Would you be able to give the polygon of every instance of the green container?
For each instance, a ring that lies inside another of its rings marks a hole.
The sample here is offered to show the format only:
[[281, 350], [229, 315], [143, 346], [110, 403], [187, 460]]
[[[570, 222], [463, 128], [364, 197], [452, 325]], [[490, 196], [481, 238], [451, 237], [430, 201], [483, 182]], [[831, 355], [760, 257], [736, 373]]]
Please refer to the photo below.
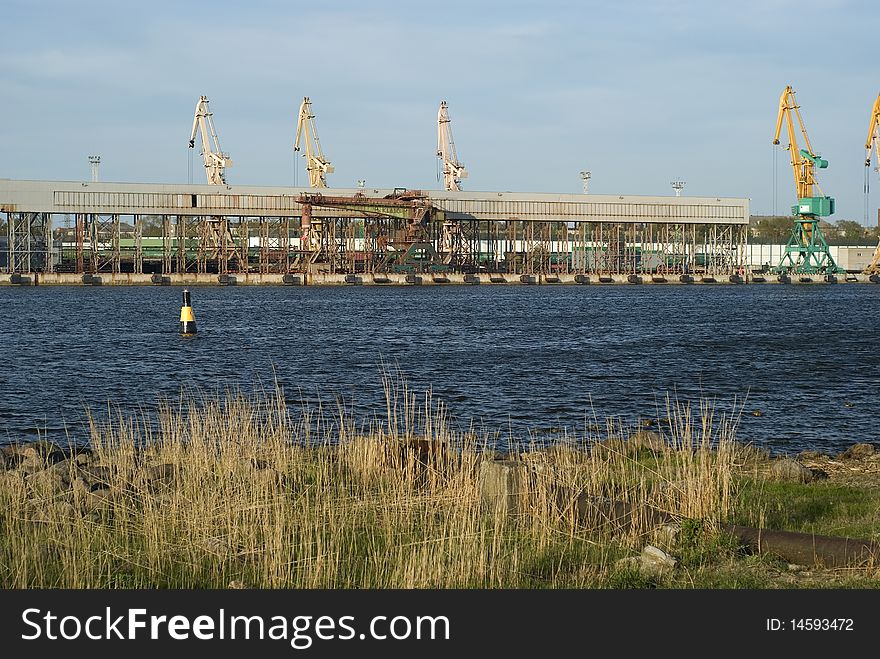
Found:
[[819, 216], [829, 216], [833, 214], [835, 209], [835, 203], [833, 198], [829, 197], [813, 197], [809, 198], [798, 198], [798, 205], [792, 207], [792, 214], [796, 216], [798, 215]]

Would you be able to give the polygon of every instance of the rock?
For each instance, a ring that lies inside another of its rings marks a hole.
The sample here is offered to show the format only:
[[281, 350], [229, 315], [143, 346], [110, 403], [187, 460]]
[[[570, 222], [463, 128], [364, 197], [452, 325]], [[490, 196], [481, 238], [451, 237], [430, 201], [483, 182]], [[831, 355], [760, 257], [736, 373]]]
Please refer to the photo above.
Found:
[[763, 464], [769, 462], [771, 458], [771, 453], [766, 449], [747, 442], [747, 444], [736, 444], [736, 450], [737, 460], [744, 465], [754, 466]]
[[839, 459], [858, 460], [864, 460], [874, 455], [875, 451], [874, 445], [867, 443], [856, 443], [848, 448], [838, 456]]
[[677, 545], [679, 536], [681, 532], [681, 524], [675, 523], [662, 524], [655, 527], [652, 531], [652, 539], [658, 546], [670, 549]]
[[47, 496], [51, 497], [61, 493], [68, 488], [63, 476], [58, 472], [50, 469], [45, 469], [26, 476], [26, 483], [31, 490], [37, 495]]
[[811, 467], [810, 470], [812, 474], [814, 481], [823, 480], [827, 480], [829, 477], [828, 473], [822, 469], [814, 467]]
[[80, 466], [86, 466], [91, 465], [95, 461], [95, 457], [93, 453], [89, 450], [85, 450], [78, 453], [72, 457], [76, 462]]
[[47, 503], [30, 502], [29, 508], [31, 521], [39, 523], [64, 523], [71, 522], [79, 517], [79, 513], [73, 505], [65, 501], [56, 501]]
[[14, 445], [5, 445], [0, 447], [0, 470], [14, 469], [20, 464], [20, 457]]
[[646, 574], [659, 577], [670, 573], [675, 567], [678, 561], [673, 557], [654, 545], [646, 545], [640, 556], [641, 570]]
[[82, 506], [85, 511], [90, 513], [105, 508], [110, 507], [121, 501], [123, 496], [121, 491], [115, 488], [103, 488], [84, 493], [81, 500]]
[[244, 581], [238, 580], [231, 580], [227, 586], [228, 589], [248, 589], [249, 587]]
[[176, 479], [178, 470], [176, 464], [167, 463], [161, 464], [144, 466], [141, 470], [140, 474], [143, 481], [149, 483], [157, 481], [162, 481], [170, 484]]
[[8, 493], [15, 499], [23, 498], [26, 489], [25, 480], [25, 475], [17, 471], [0, 471], [0, 491]]
[[57, 473], [62, 479], [66, 488], [70, 487], [74, 480], [82, 478], [80, 474], [80, 468], [75, 459], [69, 458], [58, 462], [48, 467], [45, 471], [51, 471]]
[[99, 484], [109, 487], [114, 483], [114, 471], [111, 467], [102, 465], [91, 465], [89, 466], [81, 467], [78, 474], [82, 477], [92, 486]]
[[810, 450], [800, 452], [797, 457], [800, 461], [807, 460], [816, 460], [828, 457], [821, 452]]
[[259, 470], [269, 469], [273, 465], [268, 460], [254, 457], [251, 460], [250, 464], [254, 469]]
[[773, 462], [769, 471], [769, 477], [773, 480], [779, 482], [790, 482], [809, 483], [816, 479], [811, 470], [797, 460], [792, 458], [782, 458]]
[[[161, 464], [144, 465], [137, 472], [133, 482], [141, 486], [152, 495], [172, 490], [177, 480], [179, 469], [176, 464], [166, 463]], [[259, 474], [264, 472], [253, 472]]]
[[666, 450], [668, 447], [666, 441], [657, 432], [646, 430], [641, 430], [632, 434], [628, 439], [628, 446], [630, 450], [646, 449], [657, 452]]
[[656, 452], [661, 452], [668, 449], [668, 445], [661, 435], [654, 431], [648, 430], [638, 430], [625, 439], [617, 437], [610, 437], [601, 441], [594, 442], [591, 446], [593, 455], [604, 457], [617, 454], [631, 456], [644, 449]]
[[40, 463], [44, 465], [53, 464], [62, 460], [66, 457], [62, 449], [53, 443], [46, 440], [39, 440], [23, 445], [21, 445], [19, 451], [25, 461], [30, 461]]

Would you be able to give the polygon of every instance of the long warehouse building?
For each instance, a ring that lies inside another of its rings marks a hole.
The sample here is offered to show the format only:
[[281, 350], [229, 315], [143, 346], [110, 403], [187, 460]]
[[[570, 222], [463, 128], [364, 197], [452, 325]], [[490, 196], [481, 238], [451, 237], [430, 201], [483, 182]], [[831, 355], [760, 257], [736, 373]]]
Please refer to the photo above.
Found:
[[503, 273], [530, 275], [734, 275], [745, 266], [749, 215], [748, 199], [732, 198], [495, 192], [455, 192], [401, 189], [339, 189], [58, 181], [25, 181], [0, 179], [0, 214], [6, 225], [6, 245], [0, 257], [0, 269], [6, 273], [139, 274], [195, 273], [199, 274], [264, 273], [310, 275], [323, 274], [393, 274], [422, 272]]

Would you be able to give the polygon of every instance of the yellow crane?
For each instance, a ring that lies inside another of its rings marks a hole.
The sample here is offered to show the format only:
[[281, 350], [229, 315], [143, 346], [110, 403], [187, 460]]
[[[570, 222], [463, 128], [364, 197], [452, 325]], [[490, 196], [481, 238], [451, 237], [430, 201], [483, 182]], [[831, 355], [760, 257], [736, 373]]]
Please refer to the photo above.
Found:
[[[875, 171], [880, 171], [880, 93], [874, 103], [869, 124], [868, 136], [865, 144], [866, 152], [865, 166], [869, 167], [871, 163], [872, 149], [876, 155], [876, 162]], [[874, 275], [880, 274], [880, 241], [878, 241], [878, 245], [870, 263], [863, 271], [863, 274]]]
[[449, 191], [461, 191], [461, 179], [466, 178], [468, 174], [463, 164], [458, 161], [453, 140], [448, 113], [448, 107], [446, 101], [441, 101], [438, 113], [438, 138], [437, 155], [441, 162], [444, 182], [444, 190]]
[[[819, 188], [815, 176], [815, 168], [823, 169], [828, 167], [828, 161], [820, 157], [814, 150], [808, 137], [792, 87], [788, 85], [780, 97], [775, 133], [773, 144], [778, 146], [783, 122], [787, 126], [788, 145], [795, 182], [798, 203], [791, 208], [795, 219], [791, 234], [780, 262], [775, 269], [776, 273], [784, 274], [791, 272], [802, 274], [824, 273], [829, 276], [843, 271], [835, 263], [819, 226], [820, 217], [833, 215], [834, 211], [834, 199], [827, 196], [814, 196], [814, 186]], [[796, 122], [807, 148], [798, 148]]]
[[305, 97], [300, 107], [296, 130], [296, 135], [294, 147], [295, 152], [299, 152], [301, 140], [305, 142], [306, 169], [308, 174], [310, 188], [327, 188], [326, 175], [334, 172], [334, 168], [323, 154], [314, 121], [315, 117], [311, 109], [311, 103], [309, 97]]
[[206, 96], [201, 96], [196, 105], [191, 134], [189, 141], [189, 148], [194, 148], [197, 130], [200, 134], [203, 157], [208, 183], [212, 185], [226, 185], [225, 169], [232, 166], [232, 161], [228, 154], [221, 150], [219, 140], [217, 136]]

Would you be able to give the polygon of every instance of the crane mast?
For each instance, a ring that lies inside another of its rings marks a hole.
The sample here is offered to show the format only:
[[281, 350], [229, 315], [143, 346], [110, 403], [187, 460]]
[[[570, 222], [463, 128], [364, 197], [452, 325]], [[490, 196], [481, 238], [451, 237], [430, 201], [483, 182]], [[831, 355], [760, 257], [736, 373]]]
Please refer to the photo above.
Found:
[[300, 151], [300, 143], [304, 140], [305, 146], [306, 169], [308, 174], [310, 188], [327, 188], [326, 175], [334, 172], [334, 168], [325, 157], [321, 148], [314, 120], [315, 116], [311, 110], [311, 103], [309, 97], [305, 97], [300, 107], [296, 130], [294, 152]]
[[[872, 149], [876, 155], [876, 160], [875, 171], [880, 171], [880, 93], [874, 103], [869, 124], [868, 136], [865, 144], [866, 152], [865, 166], [869, 167], [871, 163]], [[880, 275], [880, 240], [871, 260], [862, 273], [874, 276]], [[867, 193], [867, 182], [866, 184], [866, 195]]]
[[461, 179], [466, 178], [468, 174], [462, 163], [458, 162], [451, 130], [446, 101], [441, 101], [438, 113], [438, 138], [437, 155], [442, 164], [444, 187], [445, 191], [461, 191]]
[[[785, 248], [785, 252], [775, 270], [779, 274], [795, 273], [802, 274], [812, 274], [823, 273], [829, 276], [842, 271], [832, 257], [826, 241], [819, 227], [819, 218], [832, 215], [834, 211], [834, 198], [814, 195], [814, 187], [819, 188], [815, 175], [815, 168], [826, 169], [829, 163], [813, 150], [792, 87], [787, 85], [780, 98], [773, 145], [778, 145], [783, 123], [787, 127], [788, 144], [786, 148], [790, 153], [798, 204], [792, 206], [792, 214], [795, 218], [791, 235]], [[799, 148], [797, 140], [799, 131], [807, 148]]]
[[212, 185], [226, 185], [225, 169], [232, 166], [232, 161], [228, 155], [222, 151], [216, 132], [206, 96], [201, 96], [196, 105], [191, 134], [189, 141], [189, 148], [194, 148], [197, 131], [200, 133], [203, 158], [208, 182]]

